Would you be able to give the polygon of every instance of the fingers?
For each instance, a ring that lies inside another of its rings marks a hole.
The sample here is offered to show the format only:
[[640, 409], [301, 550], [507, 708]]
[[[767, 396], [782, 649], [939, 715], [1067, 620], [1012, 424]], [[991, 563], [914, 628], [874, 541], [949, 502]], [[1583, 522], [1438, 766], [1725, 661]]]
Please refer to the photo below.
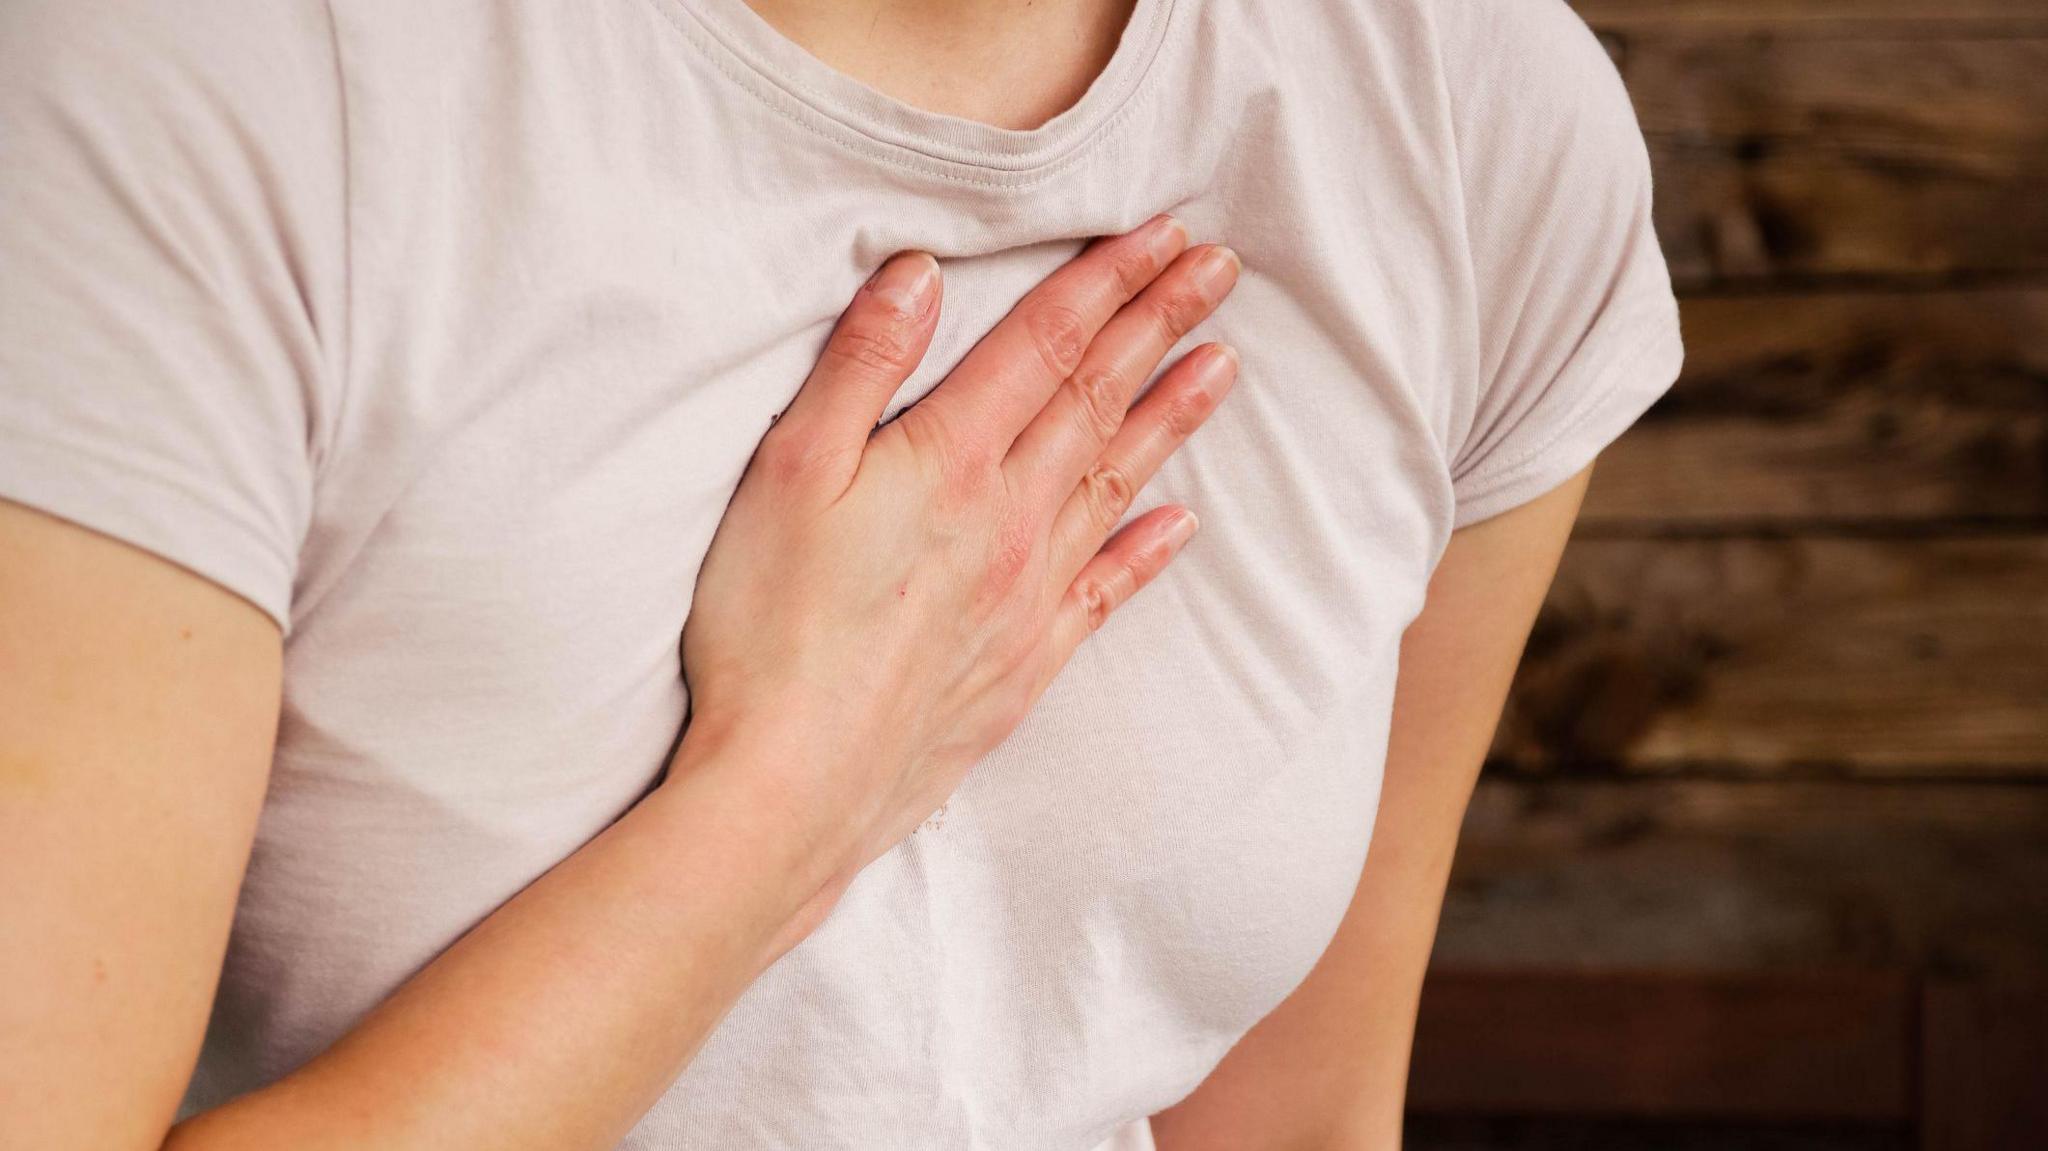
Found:
[[916, 419], [935, 424], [958, 459], [1001, 461], [1020, 432], [1080, 363], [1083, 354], [1105, 323], [1177, 257], [1188, 243], [1185, 226], [1163, 213], [1130, 232], [1096, 241], [1028, 292], [968, 354], [947, 378], [915, 406]]
[[1235, 284], [1240, 264], [1234, 251], [1212, 243], [1188, 250], [1106, 323], [1077, 366], [1017, 438], [1003, 464], [1013, 490], [1035, 507], [1055, 509], [1107, 446], [1125, 418], [1132, 397], [1176, 343], [1215, 309]]
[[1048, 641], [1052, 648], [1051, 668], [1062, 668], [1081, 642], [1100, 627], [1113, 612], [1154, 579], [1193, 534], [1198, 525], [1193, 512], [1183, 507], [1167, 506], [1150, 510], [1120, 531], [1079, 573], [1056, 610]]
[[927, 252], [913, 250], [892, 255], [856, 294], [834, 327], [819, 359], [795, 397], [764, 437], [755, 457], [787, 478], [805, 477], [829, 485], [834, 496], [852, 481], [870, 433], [893, 395], [914, 372], [930, 344], [938, 312], [940, 277], [937, 261]]
[[1223, 343], [1206, 343], [1177, 362], [1139, 402], [1057, 512], [1048, 535], [1048, 579], [1056, 585], [1062, 578], [1075, 578], [1129, 508], [1135, 496], [1164, 463], [1215, 410], [1236, 380], [1238, 360], [1235, 350]]

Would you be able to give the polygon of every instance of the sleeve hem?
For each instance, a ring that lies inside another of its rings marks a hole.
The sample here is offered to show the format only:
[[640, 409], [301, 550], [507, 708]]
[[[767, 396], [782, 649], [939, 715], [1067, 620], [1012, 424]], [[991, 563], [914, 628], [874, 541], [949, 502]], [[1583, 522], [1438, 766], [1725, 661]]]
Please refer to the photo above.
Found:
[[296, 565], [244, 521], [162, 477], [150, 475], [96, 453], [60, 446], [0, 425], [0, 496], [147, 551], [213, 582], [265, 612], [287, 636], [291, 628], [289, 599]]
[[1673, 322], [1658, 324], [1650, 338], [1639, 344], [1632, 353], [1610, 362], [1606, 370], [1610, 382], [1578, 417], [1565, 423], [1541, 444], [1502, 466], [1465, 478], [1470, 490], [1456, 490], [1452, 529], [1457, 530], [1499, 514], [1546, 493], [1579, 472], [1668, 391], [1682, 367], [1683, 347], [1674, 315]]

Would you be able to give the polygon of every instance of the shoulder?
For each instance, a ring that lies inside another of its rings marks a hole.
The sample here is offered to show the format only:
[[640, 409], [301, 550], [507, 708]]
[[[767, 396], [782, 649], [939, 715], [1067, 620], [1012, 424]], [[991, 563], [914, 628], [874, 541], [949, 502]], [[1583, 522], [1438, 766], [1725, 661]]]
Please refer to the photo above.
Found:
[[1562, 0], [1436, 0], [1425, 7], [1432, 22], [1448, 108], [1461, 162], [1469, 177], [1479, 164], [1540, 164], [1568, 182], [1576, 173], [1648, 188], [1648, 162], [1634, 110], [1617, 68], [1593, 30]]
[[1608, 59], [1598, 37], [1565, 0], [1430, 0], [1419, 8], [1435, 28], [1446, 68], [1463, 70], [1473, 65], [1506, 67], [1523, 76], [1542, 75], [1571, 76], [1581, 67]]
[[1477, 370], [1458, 402], [1451, 458], [1458, 527], [1476, 522], [1550, 489], [1584, 466], [1673, 383], [1682, 359], [1677, 306], [1654, 226], [1650, 154], [1621, 74], [1597, 36], [1563, 0], [1432, 0], [1427, 7], [1436, 39], [1457, 176], [1453, 189], [1469, 270]]
[[276, 182], [301, 184], [338, 174], [342, 106], [334, 45], [325, 6], [315, 0], [182, 0], [174, 5], [131, 0], [25, 0], [0, 6], [0, 150], [40, 167], [40, 187], [61, 190], [71, 175], [105, 181], [120, 179], [154, 190], [173, 180], [212, 172], [217, 193], [224, 174], [245, 173]]
[[326, 5], [316, 0], [187, 0], [172, 5], [142, 0], [21, 0], [0, 6], [0, 83], [11, 89], [87, 80], [109, 95], [146, 90], [162, 95], [180, 88], [202, 89], [215, 99], [233, 103], [245, 95], [333, 88], [332, 28]]
[[1438, 0], [1428, 5], [1448, 100], [1463, 130], [1483, 130], [1493, 123], [1550, 133], [1595, 131], [1606, 137], [1637, 138], [1635, 116], [1617, 68], [1596, 34], [1564, 0]]
[[0, 5], [0, 494], [123, 540], [213, 578], [286, 622], [293, 563], [310, 513], [311, 462], [332, 426], [346, 307], [346, 139], [335, 54], [323, 5], [298, 0], [21, 0]]

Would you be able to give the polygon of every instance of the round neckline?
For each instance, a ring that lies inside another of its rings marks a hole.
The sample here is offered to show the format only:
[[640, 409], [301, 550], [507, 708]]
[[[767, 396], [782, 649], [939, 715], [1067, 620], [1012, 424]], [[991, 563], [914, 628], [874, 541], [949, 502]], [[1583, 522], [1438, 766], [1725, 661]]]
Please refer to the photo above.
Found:
[[743, 0], [662, 0], [667, 6], [686, 15], [712, 42], [689, 36], [707, 51], [727, 53], [732, 61], [795, 105], [785, 111], [851, 132], [895, 152], [898, 160], [917, 157], [1013, 177], [1050, 167], [1091, 140], [1139, 90], [1162, 46], [1175, 0], [1137, 0], [1110, 59], [1076, 102], [1040, 125], [1027, 129], [1009, 128], [911, 105], [832, 67], [780, 32]]

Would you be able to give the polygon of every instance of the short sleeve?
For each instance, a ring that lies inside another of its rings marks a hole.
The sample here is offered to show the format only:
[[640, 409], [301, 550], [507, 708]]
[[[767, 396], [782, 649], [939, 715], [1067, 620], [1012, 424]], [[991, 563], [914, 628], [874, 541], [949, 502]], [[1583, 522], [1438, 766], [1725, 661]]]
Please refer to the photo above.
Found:
[[288, 1], [25, 0], [0, 6], [0, 496], [113, 536], [190, 569], [254, 603], [288, 630], [297, 557], [311, 520], [313, 477], [329, 429], [344, 293], [344, 152], [336, 53], [322, 6]]
[[1678, 310], [1651, 218], [1651, 175], [1645, 143], [1619, 74], [1595, 35], [1561, 0], [1450, 0], [1434, 8], [1460, 174], [1460, 192], [1470, 254], [1479, 373], [1461, 410], [1471, 415], [1450, 437], [1454, 528], [1478, 522], [1545, 493], [1580, 471], [1672, 385], [1682, 360]]

